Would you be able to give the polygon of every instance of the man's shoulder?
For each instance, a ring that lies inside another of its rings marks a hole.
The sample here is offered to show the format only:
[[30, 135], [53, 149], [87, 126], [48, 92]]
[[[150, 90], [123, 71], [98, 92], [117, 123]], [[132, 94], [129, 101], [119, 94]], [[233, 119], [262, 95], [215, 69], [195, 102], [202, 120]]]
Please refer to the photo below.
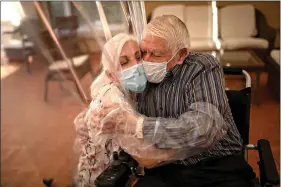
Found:
[[206, 53], [200, 53], [190, 52], [189, 54], [184, 61], [183, 65], [184, 64], [185, 64], [189, 66], [199, 66], [201, 70], [202, 69], [208, 69], [216, 67], [220, 67], [220, 63], [219, 62], [213, 55]]

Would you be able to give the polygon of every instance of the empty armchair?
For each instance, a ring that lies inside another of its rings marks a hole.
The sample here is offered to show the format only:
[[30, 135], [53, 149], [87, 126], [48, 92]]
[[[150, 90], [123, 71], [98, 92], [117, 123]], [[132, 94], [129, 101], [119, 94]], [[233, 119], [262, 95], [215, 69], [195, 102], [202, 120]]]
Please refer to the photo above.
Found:
[[275, 49], [271, 51], [270, 55], [273, 60], [280, 65], [280, 49]]
[[216, 46], [215, 42], [213, 38], [213, 27], [212, 10], [211, 6], [186, 6], [185, 11], [185, 23], [188, 29], [190, 36], [190, 50], [193, 51], [211, 51], [216, 50]]
[[153, 11], [151, 17], [151, 19], [155, 19], [153, 18], [163, 15], [173, 15], [177, 17], [183, 21], [184, 23], [185, 21], [185, 6], [183, 5], [177, 4], [173, 4], [175, 5], [164, 5], [156, 7]]
[[255, 8], [251, 5], [232, 5], [228, 6], [219, 9], [219, 28], [221, 39], [221, 44], [223, 49], [228, 50], [251, 49], [266, 49], [269, 47], [269, 43], [266, 39], [254, 37], [258, 35], [258, 31], [257, 27], [256, 22]]

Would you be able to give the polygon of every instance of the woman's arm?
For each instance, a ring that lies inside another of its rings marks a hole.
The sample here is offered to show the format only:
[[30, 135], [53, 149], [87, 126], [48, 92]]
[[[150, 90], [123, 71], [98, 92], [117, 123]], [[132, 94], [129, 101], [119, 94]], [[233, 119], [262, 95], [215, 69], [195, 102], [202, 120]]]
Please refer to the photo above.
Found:
[[77, 136], [76, 135], [75, 145], [75, 149], [81, 151], [81, 150], [83, 146], [87, 141], [89, 137], [88, 130], [86, 122], [85, 116], [88, 110], [89, 109], [84, 109], [81, 113], [80, 112], [76, 118], [75, 117], [74, 123]]

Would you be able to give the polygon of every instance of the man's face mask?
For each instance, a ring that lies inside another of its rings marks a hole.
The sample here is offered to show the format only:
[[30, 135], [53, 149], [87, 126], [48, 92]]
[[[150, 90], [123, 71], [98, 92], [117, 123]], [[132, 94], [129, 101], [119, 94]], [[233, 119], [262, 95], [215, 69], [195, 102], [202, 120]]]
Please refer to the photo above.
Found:
[[177, 52], [166, 62], [155, 62], [143, 61], [143, 65], [147, 80], [152, 83], [158, 83], [162, 82], [165, 77], [167, 73], [167, 66], [170, 61], [174, 58], [177, 53]]
[[145, 75], [144, 69], [142, 64], [137, 64], [123, 71], [121, 77], [121, 81], [125, 88], [131, 91], [139, 93], [140, 92], [144, 91], [144, 90], [146, 87], [147, 79]]

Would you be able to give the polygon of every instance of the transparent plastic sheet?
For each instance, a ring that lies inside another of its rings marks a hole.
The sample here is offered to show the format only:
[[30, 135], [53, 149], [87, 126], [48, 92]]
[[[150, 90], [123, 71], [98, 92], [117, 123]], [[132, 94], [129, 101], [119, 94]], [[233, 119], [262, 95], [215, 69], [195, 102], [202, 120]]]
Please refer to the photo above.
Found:
[[142, 39], [142, 33], [147, 23], [146, 16], [145, 12], [144, 3], [143, 1], [129, 1], [128, 0], [127, 5], [129, 9], [130, 17], [133, 29], [134, 33], [137, 38], [138, 41], [140, 42]]
[[[112, 152], [122, 149], [132, 156], [139, 164], [142, 167], [150, 168], [171, 162], [185, 159], [198, 153], [211, 146], [224, 136], [227, 130], [224, 120], [217, 109], [213, 105], [206, 103], [195, 103], [190, 107], [190, 111], [184, 113], [177, 119], [171, 119], [157, 118], [152, 120], [157, 122], [150, 125], [155, 128], [151, 139], [143, 139], [138, 137], [137, 127], [136, 123], [141, 122], [147, 117], [138, 113], [135, 109], [134, 102], [130, 94], [123, 85], [120, 76], [122, 72], [122, 68], [120, 68], [119, 57], [122, 48], [126, 41], [135, 40], [130, 36], [126, 34], [119, 34], [114, 37], [105, 44], [104, 51], [106, 50], [111, 60], [109, 61], [102, 54], [102, 62], [104, 70], [93, 83], [91, 87], [91, 91], [92, 101], [88, 108], [82, 111], [77, 117], [74, 122], [78, 134], [77, 141], [77, 147], [81, 152], [78, 168], [78, 174], [75, 182], [77, 186], [82, 186], [93, 185], [96, 178], [102, 171], [108, 167], [111, 160]], [[173, 149], [168, 149], [160, 143], [163, 136], [173, 142], [173, 138], [172, 127], [175, 125], [182, 128], [183, 136], [187, 136], [183, 140], [187, 142], [182, 142], [181, 146], [176, 147], [176, 141]], [[173, 124], [170, 129], [169, 124]], [[162, 126], [167, 127], [162, 130]]]
[[[93, 132], [86, 119], [90, 117], [89, 110], [86, 109], [75, 119], [75, 123], [77, 132], [77, 138], [75, 146], [78, 150], [80, 154], [77, 169], [77, 173], [75, 174], [73, 183], [77, 186], [82, 186], [93, 185], [95, 179], [108, 165], [110, 161], [110, 155], [112, 151], [119, 148], [112, 139], [111, 136], [97, 136], [95, 131]], [[84, 19], [91, 30], [100, 47], [103, 48], [101, 62], [103, 69], [101, 73], [92, 84], [91, 89], [92, 103], [97, 104], [95, 99], [100, 98], [100, 91], [104, 92], [110, 84], [110, 94], [101, 97], [104, 103], [111, 103], [111, 101], [105, 101], [110, 98], [116, 99], [117, 103], [120, 103], [120, 98], [125, 99], [123, 93], [128, 94], [122, 87], [120, 84], [119, 79], [121, 73], [121, 69], [119, 61], [119, 56], [123, 44], [129, 40], [136, 42], [135, 38], [125, 34], [113, 39], [103, 46], [103, 42], [95, 33], [95, 24], [93, 24], [87, 11], [77, 2], [72, 2]], [[108, 3], [102, 8], [100, 2], [96, 2], [99, 10], [101, 20], [104, 31], [105, 37], [107, 39], [111, 38], [110, 28], [108, 28], [106, 17], [103, 16], [104, 12], [108, 12], [107, 8], [113, 6]], [[118, 84], [112, 84], [112, 80], [116, 80]], [[110, 146], [105, 150], [105, 145]], [[104, 156], [106, 152], [108, 156]], [[107, 14], [106, 16], [113, 16]]]
[[[111, 100], [107, 98], [103, 98], [103, 101], [99, 102], [96, 99], [92, 104], [85, 117], [88, 123], [88, 127], [92, 129], [93, 134], [96, 134], [94, 140], [97, 144], [102, 143], [104, 139], [111, 138], [123, 149], [133, 157], [142, 167], [150, 168], [174, 161], [183, 160], [199, 153], [205, 149], [210, 147], [223, 137], [227, 131], [227, 127], [225, 127], [225, 121], [216, 108], [210, 104], [206, 103], [195, 103], [190, 107], [190, 111], [182, 114], [177, 120], [172, 119], [156, 118], [156, 123], [151, 125], [154, 129], [154, 133], [151, 134], [151, 138], [141, 139], [137, 137], [136, 132], [128, 130], [131, 126], [135, 128], [136, 124], [133, 124], [130, 115], [135, 115], [146, 118], [136, 112], [122, 94], [110, 93], [115, 91], [120, 92], [114, 87], [108, 91], [110, 95], [112, 94]], [[183, 142], [179, 143], [173, 136], [173, 127], [180, 127], [182, 130]], [[110, 110], [105, 116], [100, 119], [99, 113], [104, 112], [102, 108], [112, 104], [109, 103], [114, 103], [115, 107]], [[164, 136], [166, 141], [168, 138], [171, 145], [172, 144], [173, 149], [168, 149], [166, 144], [161, 144], [161, 140]], [[106, 128], [110, 127], [110, 125], [115, 125], [115, 131], [109, 131], [112, 133], [106, 133]], [[166, 129], [161, 129], [163, 125]]]
[[[75, 186], [86, 186], [90, 184], [93, 185], [96, 177], [107, 167], [110, 162], [110, 156], [113, 150], [118, 150], [119, 147], [116, 141], [114, 141], [112, 134], [104, 135], [100, 134], [91, 123], [91, 120], [99, 120], [94, 117], [91, 112], [93, 110], [99, 110], [100, 105], [110, 105], [115, 104], [119, 105], [124, 104], [128, 104], [126, 100], [129, 100], [129, 94], [120, 82], [121, 68], [119, 60], [120, 53], [124, 44], [128, 41], [132, 41], [137, 42], [134, 37], [124, 33], [115, 36], [105, 44], [102, 54], [101, 61], [104, 70], [101, 73], [94, 81], [91, 86], [91, 93], [92, 101], [89, 107], [81, 112], [74, 121], [77, 133], [76, 147], [81, 152], [78, 165], [78, 172], [74, 180]], [[89, 163], [89, 156], [94, 161]], [[105, 146], [109, 144], [111, 145], [106, 149]]]

